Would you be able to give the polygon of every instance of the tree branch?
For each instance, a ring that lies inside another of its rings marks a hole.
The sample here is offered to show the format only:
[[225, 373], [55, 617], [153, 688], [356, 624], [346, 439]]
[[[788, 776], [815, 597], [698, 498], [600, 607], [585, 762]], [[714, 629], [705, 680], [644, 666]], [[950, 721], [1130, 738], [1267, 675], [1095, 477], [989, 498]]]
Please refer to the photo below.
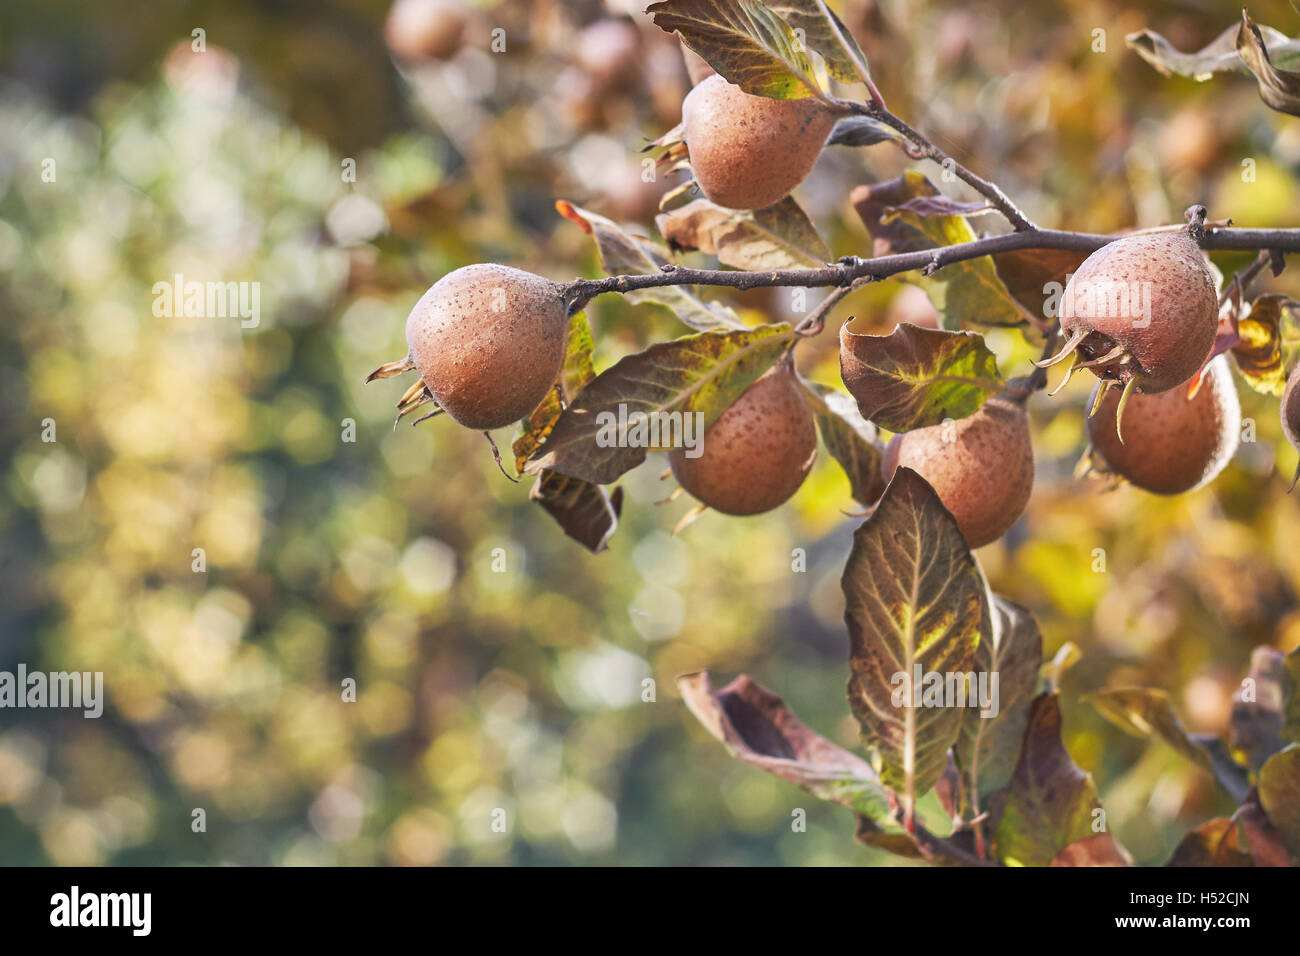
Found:
[[[944, 266], [1006, 251], [1036, 249], [1090, 252], [1125, 236], [1093, 234], [1057, 230], [1034, 229], [983, 238], [947, 246], [870, 258], [847, 257], [834, 264], [818, 268], [763, 271], [745, 271], [725, 269], [698, 269], [666, 264], [659, 273], [622, 275], [596, 279], [579, 278], [563, 286], [565, 298], [576, 304], [584, 304], [596, 295], [612, 292], [623, 293], [657, 287], [692, 285], [726, 287], [742, 290], [764, 287], [841, 287], [862, 279], [882, 279], [913, 270], [925, 270], [928, 274]], [[1300, 252], [1300, 229], [1259, 230], [1219, 227], [1207, 229], [1201, 247], [1208, 250], [1278, 250], [1284, 252]]]
[[1016, 231], [1034, 231], [1038, 228], [1016, 205], [998, 185], [979, 176], [958, 162], [938, 147], [920, 132], [891, 112], [880, 102], [861, 103], [850, 101], [852, 110], [880, 121], [903, 135], [914, 148], [908, 152], [916, 158], [928, 158], [948, 169], [983, 196], [1008, 219]]

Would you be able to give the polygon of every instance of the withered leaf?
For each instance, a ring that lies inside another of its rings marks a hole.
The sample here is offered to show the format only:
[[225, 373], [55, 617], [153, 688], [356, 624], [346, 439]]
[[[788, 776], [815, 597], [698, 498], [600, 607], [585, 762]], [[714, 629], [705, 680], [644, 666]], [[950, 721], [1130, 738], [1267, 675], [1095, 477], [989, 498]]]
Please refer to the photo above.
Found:
[[678, 677], [677, 685], [688, 708], [714, 737], [723, 742], [733, 756], [799, 786], [821, 799], [839, 803], [872, 820], [887, 820], [889, 811], [889, 795], [868, 762], [831, 742], [805, 726], [778, 696], [771, 693], [743, 674], [719, 691], [713, 691], [707, 670]]

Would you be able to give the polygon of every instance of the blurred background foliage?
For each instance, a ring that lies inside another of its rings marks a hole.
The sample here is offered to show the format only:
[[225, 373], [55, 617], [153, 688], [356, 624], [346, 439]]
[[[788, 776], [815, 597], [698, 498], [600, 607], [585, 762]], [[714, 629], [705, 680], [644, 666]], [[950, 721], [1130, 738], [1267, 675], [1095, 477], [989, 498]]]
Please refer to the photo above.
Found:
[[[499, 260], [558, 279], [600, 274], [589, 238], [553, 212], [562, 197], [650, 231], [658, 196], [674, 183], [641, 181], [641, 147], [676, 123], [688, 82], [677, 46], [629, 2], [522, 0], [474, 5], [461, 49], [447, 60], [396, 64], [383, 43], [386, 0], [6, 3], [0, 17], [0, 666], [105, 672], [107, 710], [98, 721], [67, 711], [0, 711], [0, 863], [620, 863], [875, 864], [893, 859], [852, 845], [849, 815], [728, 758], [677, 700], [674, 676], [707, 666], [720, 683], [742, 669], [785, 698], [811, 727], [853, 747], [839, 576], [857, 520], [844, 478], [826, 456], [790, 505], [758, 519], [706, 515], [676, 538], [668, 533], [690, 502], [662, 505], [661, 456], [626, 477], [623, 522], [604, 555], [588, 555], [496, 470], [483, 439], [444, 420], [393, 430], [394, 383], [361, 386], [367, 371], [404, 353], [404, 315], [429, 283], [461, 264]], [[1077, 762], [1096, 776], [1113, 831], [1142, 863], [1162, 862], [1188, 827], [1233, 809], [1207, 776], [1165, 748], [1124, 735], [1077, 698], [1106, 685], [1166, 687], [1190, 730], [1220, 732], [1252, 647], [1300, 645], [1300, 500], [1285, 494], [1296, 457], [1280, 437], [1275, 400], [1239, 387], [1258, 434], [1212, 487], [1172, 500], [1071, 476], [1083, 447], [1083, 377], [1058, 397], [1033, 401], [1039, 476], [1030, 509], [1005, 540], [980, 552], [995, 589], [1035, 611], [1049, 656], [1070, 640], [1084, 653], [1063, 684], [1066, 741]], [[1124, 47], [1124, 34], [1147, 26], [1193, 50], [1237, 20], [1234, 4], [842, 2], [835, 4], [861, 41], [890, 106], [968, 165], [999, 181], [1040, 224], [1099, 232], [1177, 220], [1193, 200], [1246, 226], [1300, 225], [1300, 123], [1263, 107], [1249, 78], [1164, 79]], [[798, 195], [838, 254], [861, 253], [869, 241], [846, 198], [852, 186], [895, 176], [909, 164], [898, 150], [830, 148]], [[174, 278], [260, 282], [261, 322], [154, 317], [152, 286]], [[928, 306], [894, 280], [855, 293], [800, 358], [805, 374], [837, 383], [835, 328], [852, 313], [886, 330]], [[590, 306], [599, 366], [685, 329], [662, 309], [604, 296]], [[728, 296], [752, 322], [792, 318], [788, 290]], [[1020, 373], [1032, 354], [1015, 332], [989, 335], [1005, 372]], [[1252, 5], [1252, 17], [1294, 36], [1300, 18], [1285, 2]], [[1258, 288], [1300, 294], [1291, 269]], [[791, 832], [793, 808], [808, 809], [808, 832]], [[492, 809], [508, 810], [508, 833], [491, 831]], [[341, 702], [340, 682], [357, 679], [357, 703]], [[487, 52], [492, 27], [504, 29], [505, 52]], [[195, 807], [207, 810], [207, 833], [190, 830]], [[191, 571], [193, 548], [206, 550], [207, 573]], [[793, 549], [806, 549], [807, 572], [792, 572]], [[43, 420], [56, 422], [57, 443], [41, 442]], [[193, 29], [205, 30], [206, 53], [191, 51]], [[1229, 276], [1249, 255], [1217, 260]]]

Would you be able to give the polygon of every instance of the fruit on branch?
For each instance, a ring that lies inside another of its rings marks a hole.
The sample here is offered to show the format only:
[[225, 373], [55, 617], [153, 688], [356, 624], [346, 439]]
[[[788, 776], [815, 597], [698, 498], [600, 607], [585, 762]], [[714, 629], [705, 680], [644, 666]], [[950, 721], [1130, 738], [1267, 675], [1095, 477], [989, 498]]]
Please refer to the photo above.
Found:
[[[1121, 396], [1113, 389], [1101, 398], [1100, 412], [1089, 420], [1088, 433], [1094, 449], [1109, 469], [1139, 487], [1156, 494], [1173, 495], [1196, 489], [1217, 477], [1237, 449], [1241, 422], [1240, 404], [1227, 357], [1222, 354], [1209, 363], [1196, 395], [1189, 399], [1187, 387], [1179, 387], [1153, 395], [1139, 393], [1131, 396], [1123, 420], [1123, 443], [1116, 432], [1116, 410]], [[1099, 382], [1095, 389], [1103, 389], [1104, 383]]]
[[462, 0], [397, 0], [389, 10], [384, 29], [385, 40], [391, 52], [400, 59], [410, 61], [425, 59], [449, 59], [461, 49], [468, 20], [468, 12]]
[[886, 448], [882, 463], [883, 478], [889, 482], [898, 466], [909, 467], [926, 479], [955, 519], [970, 548], [978, 548], [1001, 537], [1021, 514], [1029, 499], [1033, 487], [1034, 462], [1024, 393], [1009, 391], [987, 399], [977, 412], [965, 418], [895, 435]]
[[443, 277], [426, 291], [407, 317], [406, 333], [409, 355], [439, 406], [458, 423], [477, 430], [495, 429], [519, 421], [535, 408], [555, 382], [565, 354], [568, 311], [558, 285], [534, 274], [498, 264], [477, 264], [460, 268]]
[[667, 454], [672, 471], [680, 485], [703, 504], [725, 514], [743, 516], [767, 512], [788, 500], [802, 484], [813, 464], [817, 447], [817, 435], [814, 420], [792, 366], [784, 361], [766, 372], [712, 423], [705, 432], [699, 457], [688, 457], [685, 449], [674, 449]]
[[685, 138], [695, 179], [706, 197], [719, 206], [736, 209], [757, 209], [776, 203], [790, 193], [812, 170], [837, 117], [821, 100], [810, 97], [787, 101], [752, 95], [718, 75], [704, 78], [685, 98], [682, 108]]
[[[1193, 207], [1197, 212], [1188, 230], [1131, 236], [1107, 244], [1090, 255], [1068, 281], [1060, 305], [1061, 328], [1068, 342], [1045, 366], [1070, 358], [1070, 375], [1078, 368], [1088, 368], [1108, 387], [1120, 384], [1126, 396], [1133, 391], [1155, 395], [1184, 383], [1200, 370], [1214, 343], [1218, 320], [1218, 300], [1213, 276], [1194, 236], [1204, 218], [1204, 207]], [[1122, 398], [1116, 409], [1121, 412], [1127, 405]]]
[[[1280, 405], [1280, 413], [1283, 430], [1287, 439], [1294, 448], [1300, 451], [1300, 371], [1293, 370], [1288, 379]], [[1300, 480], [1300, 465], [1298, 465], [1296, 475], [1292, 483], [1293, 489], [1297, 480]]]

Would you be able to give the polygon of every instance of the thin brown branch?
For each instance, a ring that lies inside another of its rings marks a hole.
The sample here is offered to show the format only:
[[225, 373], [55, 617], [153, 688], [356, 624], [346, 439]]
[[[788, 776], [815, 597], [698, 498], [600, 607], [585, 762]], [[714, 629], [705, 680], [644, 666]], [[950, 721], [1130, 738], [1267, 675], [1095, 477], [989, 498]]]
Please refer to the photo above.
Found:
[[998, 185], [977, 175], [938, 147], [925, 136], [886, 108], [881, 102], [853, 103], [855, 112], [860, 112], [881, 122], [903, 135], [913, 148], [908, 153], [916, 158], [927, 158], [943, 166], [982, 195], [1006, 217], [1016, 231], [1033, 231], [1038, 228], [1016, 205]]
[[[564, 294], [575, 306], [603, 293], [623, 293], [657, 287], [694, 285], [736, 288], [742, 290], [764, 287], [844, 287], [862, 279], [883, 279], [909, 271], [924, 270], [928, 274], [947, 265], [1011, 250], [1045, 249], [1090, 252], [1124, 236], [1035, 229], [982, 238], [948, 246], [865, 259], [850, 257], [820, 268], [759, 271], [720, 269], [697, 269], [671, 265], [656, 273], [611, 276], [598, 279], [579, 278], [564, 286]], [[1282, 252], [1300, 252], [1300, 229], [1265, 229], [1207, 228], [1201, 247], [1208, 250], [1278, 250]]]

